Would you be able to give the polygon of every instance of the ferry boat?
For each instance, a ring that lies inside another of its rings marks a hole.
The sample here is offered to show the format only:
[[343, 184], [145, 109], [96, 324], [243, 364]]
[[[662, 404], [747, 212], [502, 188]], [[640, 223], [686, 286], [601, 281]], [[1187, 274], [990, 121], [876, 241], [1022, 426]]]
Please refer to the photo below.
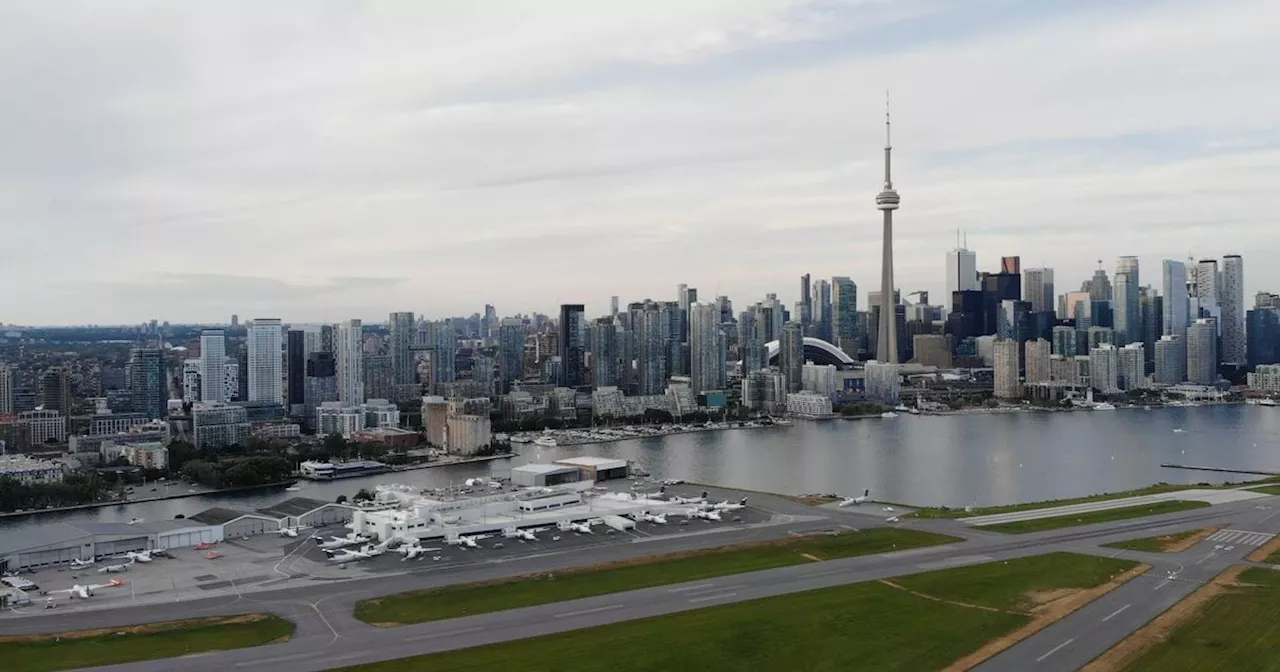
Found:
[[1276, 400], [1269, 398], [1262, 398], [1257, 400], [1257, 405], [1273, 407], [1277, 406]]
[[380, 462], [369, 460], [355, 460], [344, 462], [329, 462], [303, 461], [300, 466], [300, 476], [312, 480], [332, 480], [370, 475], [388, 472], [392, 470], [390, 466]]
[[556, 438], [545, 436], [544, 437], [540, 437], [534, 440], [533, 443], [540, 446], [550, 447], [554, 447], [558, 445]]
[[882, 418], [895, 418], [899, 417], [898, 414], [892, 411], [884, 412], [879, 416]]
[[1116, 410], [1116, 406], [1110, 403], [1106, 402], [1100, 402], [1095, 404], [1092, 408], [1092, 410], [1099, 411], [1112, 411]]

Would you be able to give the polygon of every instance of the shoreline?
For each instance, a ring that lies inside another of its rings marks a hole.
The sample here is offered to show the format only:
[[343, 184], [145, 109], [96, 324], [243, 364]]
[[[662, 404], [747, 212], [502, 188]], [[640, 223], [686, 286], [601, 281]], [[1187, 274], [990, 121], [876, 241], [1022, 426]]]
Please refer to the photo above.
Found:
[[211, 495], [231, 494], [293, 486], [297, 482], [296, 478], [287, 481], [258, 485], [206, 490], [168, 495], [151, 496], [133, 499], [115, 500], [16, 512], [0, 512], [0, 519], [27, 516], [37, 516], [43, 514], [69, 512], [102, 508], [114, 506], [122, 506]]
[[[526, 446], [544, 448], [558, 448], [600, 444], [686, 434], [721, 431], [764, 429], [790, 426], [790, 421], [786, 420], [787, 424], [780, 424], [775, 420], [771, 425], [735, 425], [724, 427], [686, 427], [681, 429], [661, 430], [634, 436], [614, 437], [603, 439], [566, 440], [562, 442], [557, 437], [557, 444], [553, 446], [542, 446], [531, 441], [527, 442], [511, 441], [513, 448]], [[591, 432], [591, 428], [568, 428], [570, 429], [550, 430], [554, 433], [577, 431]], [[740, 421], [744, 423], [753, 421]]]

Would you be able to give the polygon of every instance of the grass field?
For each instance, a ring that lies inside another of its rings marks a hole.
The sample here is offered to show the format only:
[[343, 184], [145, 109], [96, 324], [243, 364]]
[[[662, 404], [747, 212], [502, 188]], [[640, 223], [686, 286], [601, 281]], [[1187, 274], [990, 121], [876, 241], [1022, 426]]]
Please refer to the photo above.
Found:
[[1028, 623], [1032, 617], [1012, 610], [1028, 603], [1028, 593], [1104, 582], [1135, 563], [1061, 553], [1048, 556], [939, 571], [909, 578], [913, 590], [928, 589], [934, 597], [949, 600], [969, 600], [997, 607], [991, 610], [933, 600], [876, 581], [715, 607], [494, 645], [348, 668], [348, 672], [400, 672], [407, 669], [435, 669], [477, 672], [519, 669], [523, 672], [570, 670], [577, 672], [636, 672], [654, 670], [831, 672], [849, 670], [906, 671], [937, 670]]
[[1280, 572], [1252, 567], [1240, 575], [1239, 582], [1253, 585], [1235, 587], [1215, 597], [1189, 621], [1176, 629], [1162, 642], [1157, 644], [1126, 669], [1132, 672], [1162, 672], [1232, 670], [1280, 670]]
[[969, 512], [961, 508], [939, 507], [922, 508], [911, 514], [917, 518], [936, 519], [952, 519], [1032, 510], [1076, 504], [1171, 492], [1193, 488], [1212, 487], [1208, 484], [1194, 485], [1160, 483], [1144, 488], [1113, 493], [1106, 493], [1084, 497], [1050, 500], [1018, 504], [975, 508]]
[[1197, 529], [1193, 530], [1155, 537], [1150, 537], [1121, 541], [1102, 545], [1111, 548], [1149, 552], [1166, 552], [1180, 543], [1201, 534], [1204, 530]]
[[1088, 513], [1044, 518], [982, 526], [980, 529], [1014, 534], [1027, 533], [1076, 526], [1116, 521], [1201, 508], [1210, 506], [1208, 502], [1175, 500], [1136, 506], [1102, 510]]
[[775, 542], [653, 557], [599, 566], [476, 584], [466, 584], [400, 594], [357, 603], [355, 618], [374, 624], [402, 624], [423, 622], [569, 600], [592, 596], [844, 557], [850, 557], [961, 541], [953, 537], [897, 528], [875, 528], [856, 532], [788, 539]]
[[1280, 485], [1270, 485], [1250, 489], [1256, 492], [1272, 495], [1280, 495]]
[[269, 614], [196, 619], [53, 635], [24, 637], [0, 637], [0, 668], [7, 672], [44, 672], [176, 657], [202, 652], [251, 647], [286, 639], [294, 633], [294, 624]]

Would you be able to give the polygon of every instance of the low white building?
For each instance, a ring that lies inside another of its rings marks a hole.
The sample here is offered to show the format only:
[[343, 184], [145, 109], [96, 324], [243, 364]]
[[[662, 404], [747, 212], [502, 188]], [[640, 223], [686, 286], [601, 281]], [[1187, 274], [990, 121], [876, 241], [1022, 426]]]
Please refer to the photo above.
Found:
[[0, 477], [10, 478], [25, 483], [35, 483], [58, 482], [62, 480], [64, 473], [63, 464], [52, 461], [32, 458], [25, 455], [0, 455]]
[[1265, 364], [1256, 366], [1255, 372], [1247, 374], [1247, 385], [1252, 390], [1270, 393], [1280, 393], [1280, 364]]
[[148, 469], [166, 469], [168, 464], [168, 449], [166, 445], [161, 443], [138, 443], [121, 446], [121, 455], [132, 465]]
[[833, 416], [833, 405], [829, 396], [812, 391], [806, 390], [789, 394], [786, 400], [787, 414], [810, 418], [824, 418]]
[[365, 428], [395, 428], [400, 426], [400, 411], [398, 405], [385, 399], [368, 399], [362, 406], [365, 416]]
[[338, 434], [345, 437], [364, 428], [365, 416], [363, 409], [359, 406], [349, 406], [336, 401], [321, 403], [316, 410], [317, 433], [323, 435]]

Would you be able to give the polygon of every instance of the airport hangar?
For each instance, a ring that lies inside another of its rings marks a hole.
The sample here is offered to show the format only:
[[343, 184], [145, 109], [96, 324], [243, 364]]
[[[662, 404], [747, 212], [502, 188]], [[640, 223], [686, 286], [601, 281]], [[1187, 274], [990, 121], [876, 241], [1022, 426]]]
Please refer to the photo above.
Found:
[[246, 512], [222, 508], [209, 509], [184, 519], [123, 523], [103, 522], [51, 523], [7, 532], [0, 536], [0, 569], [4, 571], [67, 564], [74, 560], [89, 560], [116, 556], [126, 552], [162, 549], [190, 548], [201, 543], [216, 543], [224, 540], [275, 532], [284, 527], [318, 527], [350, 520], [352, 508], [344, 505], [303, 498], [294, 498], [254, 512]]

